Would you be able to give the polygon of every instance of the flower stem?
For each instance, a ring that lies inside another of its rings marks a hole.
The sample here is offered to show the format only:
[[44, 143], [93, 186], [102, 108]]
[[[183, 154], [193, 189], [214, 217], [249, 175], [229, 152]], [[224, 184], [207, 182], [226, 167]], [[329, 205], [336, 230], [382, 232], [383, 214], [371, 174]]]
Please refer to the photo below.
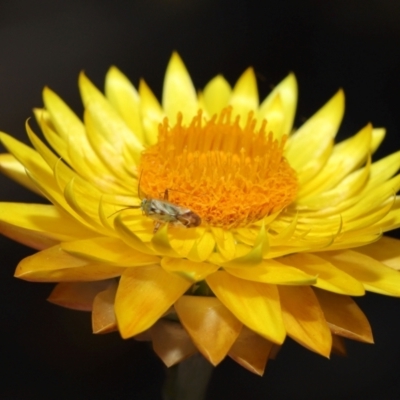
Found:
[[166, 377], [163, 388], [163, 400], [205, 400], [206, 393], [209, 381], [211, 377], [214, 367], [200, 354], [196, 354], [167, 370]]

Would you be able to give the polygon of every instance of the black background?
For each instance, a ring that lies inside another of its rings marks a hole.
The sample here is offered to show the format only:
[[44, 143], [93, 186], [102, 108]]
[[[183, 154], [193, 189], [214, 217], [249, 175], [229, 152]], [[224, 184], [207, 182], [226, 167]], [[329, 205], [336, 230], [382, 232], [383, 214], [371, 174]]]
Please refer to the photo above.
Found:
[[[115, 64], [137, 85], [139, 78], [143, 76], [160, 99], [165, 69], [172, 50], [178, 50], [188, 68], [196, 86], [201, 89], [214, 74], [223, 73], [232, 85], [247, 66], [253, 65], [259, 79], [261, 98], [290, 71], [294, 71], [299, 81], [300, 99], [296, 123], [297, 127], [334, 94], [340, 86], [346, 91], [346, 115], [338, 138], [353, 134], [368, 122], [388, 128], [387, 138], [377, 154], [376, 159], [400, 147], [400, 78], [400, 3], [392, 0], [282, 1], [186, 0], [106, 1], [2, 0], [0, 4], [0, 129], [25, 141], [24, 122], [33, 107], [42, 105], [41, 92], [44, 85], [50, 86], [80, 114], [82, 110], [77, 89], [77, 75], [82, 68], [101, 89], [108, 66]], [[53, 285], [23, 282], [12, 277], [16, 263], [33, 251], [0, 237], [1, 266], [0, 315], [0, 399], [160, 399], [160, 388], [164, 374], [163, 366], [146, 344], [131, 340], [123, 341], [116, 333], [102, 336], [91, 335], [90, 314], [60, 308], [45, 302]], [[288, 340], [277, 359], [270, 362], [263, 378], [253, 375], [227, 359], [214, 371], [207, 399], [352, 399], [357, 397], [391, 399], [400, 398], [400, 300], [370, 294], [357, 300], [369, 318], [373, 328], [376, 345], [349, 343], [347, 359], [333, 356], [330, 361], [308, 351]], [[39, 199], [5, 178], [0, 176], [1, 200], [31, 202]]]

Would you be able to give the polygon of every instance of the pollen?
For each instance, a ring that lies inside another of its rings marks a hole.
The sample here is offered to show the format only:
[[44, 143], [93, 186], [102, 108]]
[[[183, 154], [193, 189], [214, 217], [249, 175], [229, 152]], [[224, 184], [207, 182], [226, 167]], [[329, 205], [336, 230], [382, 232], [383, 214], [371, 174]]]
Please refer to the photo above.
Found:
[[294, 201], [298, 188], [298, 183], [296, 173], [284, 157], [284, 150], [287, 137], [285, 136], [278, 140], [267, 129], [268, 125], [265, 119], [256, 130], [257, 121], [250, 111], [245, 126], [241, 126], [239, 117], [232, 118], [233, 109], [229, 107], [207, 121], [200, 110], [189, 125], [184, 125], [180, 113], [175, 125], [171, 127], [166, 117], [159, 127], [158, 142], [143, 152], [140, 167], [142, 176], [140, 189], [147, 197], [163, 199], [167, 188], [168, 200], [176, 205], [187, 208], [199, 215], [205, 225], [214, 227], [231, 228], [247, 226], [275, 212], [282, 210]]

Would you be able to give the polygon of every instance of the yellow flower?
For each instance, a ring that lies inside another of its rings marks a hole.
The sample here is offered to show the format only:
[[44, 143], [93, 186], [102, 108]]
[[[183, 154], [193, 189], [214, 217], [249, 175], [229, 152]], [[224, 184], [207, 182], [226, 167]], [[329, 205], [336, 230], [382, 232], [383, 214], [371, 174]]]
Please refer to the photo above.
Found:
[[295, 75], [289, 74], [260, 105], [253, 69], [246, 70], [232, 89], [221, 75], [214, 78], [197, 95], [183, 61], [174, 53], [167, 68], [161, 106], [146, 84], [141, 80], [138, 92], [121, 72], [112, 66], [106, 77], [105, 96], [82, 73], [78, 81], [85, 109], [83, 123], [54, 92], [45, 87], [43, 94], [45, 107], [34, 112], [48, 145], [33, 132], [28, 122], [26, 128], [34, 149], [2, 132], [1, 140], [10, 153], [0, 156], [2, 172], [47, 198], [53, 205], [0, 203], [0, 229], [2, 233], [40, 251], [18, 263], [16, 277], [32, 281], [59, 282], [50, 296], [50, 301], [68, 307], [92, 311], [93, 331], [101, 333], [118, 329], [123, 338], [151, 339], [155, 350], [168, 367], [199, 351], [215, 366], [227, 355], [251, 371], [262, 375], [267, 361], [288, 336], [307, 348], [326, 357], [334, 350], [344, 352], [342, 337], [368, 342], [373, 341], [369, 322], [350, 296], [364, 296], [365, 290], [400, 297], [400, 242], [381, 234], [400, 226], [400, 200], [396, 193], [400, 187], [400, 151], [376, 162], [371, 162], [371, 155], [383, 140], [384, 130], [367, 125], [352, 137], [338, 144], [333, 142], [344, 112], [344, 95], [341, 90], [296, 131], [293, 127], [297, 96]]

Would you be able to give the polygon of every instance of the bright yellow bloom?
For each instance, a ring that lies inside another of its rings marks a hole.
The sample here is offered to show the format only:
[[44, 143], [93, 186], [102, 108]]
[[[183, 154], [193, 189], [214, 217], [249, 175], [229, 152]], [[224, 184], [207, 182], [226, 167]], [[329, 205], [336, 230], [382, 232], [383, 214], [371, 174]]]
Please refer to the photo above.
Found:
[[[156, 352], [169, 367], [199, 350], [215, 366], [227, 355], [253, 372], [262, 374], [267, 361], [288, 336], [307, 348], [329, 358], [332, 350], [343, 351], [342, 337], [368, 342], [373, 341], [369, 322], [350, 296], [363, 296], [366, 290], [400, 297], [400, 246], [398, 240], [382, 237], [382, 233], [400, 226], [400, 198], [395, 196], [400, 187], [400, 151], [372, 164], [371, 155], [383, 140], [384, 130], [367, 125], [351, 138], [335, 145], [334, 140], [344, 112], [344, 95], [341, 90], [297, 130], [293, 128], [297, 97], [296, 78], [290, 73], [260, 105], [253, 69], [246, 70], [232, 89], [221, 75], [211, 80], [202, 92], [197, 93], [181, 59], [174, 53], [167, 68], [161, 106], [143, 80], [137, 91], [121, 72], [112, 66], [106, 77], [105, 96], [81, 73], [79, 85], [85, 109], [83, 123], [54, 92], [46, 87], [43, 93], [45, 107], [34, 112], [48, 145], [33, 132], [28, 123], [27, 130], [33, 149], [3, 133], [0, 139], [11, 154], [0, 155], [1, 170], [7, 175], [50, 200], [53, 205], [0, 203], [0, 229], [1, 233], [41, 251], [21, 261], [16, 270], [16, 277], [32, 281], [59, 282], [49, 300], [63, 306], [92, 311], [93, 332], [102, 333], [118, 329], [123, 337], [152, 340]], [[191, 219], [196, 214], [202, 220]]]

